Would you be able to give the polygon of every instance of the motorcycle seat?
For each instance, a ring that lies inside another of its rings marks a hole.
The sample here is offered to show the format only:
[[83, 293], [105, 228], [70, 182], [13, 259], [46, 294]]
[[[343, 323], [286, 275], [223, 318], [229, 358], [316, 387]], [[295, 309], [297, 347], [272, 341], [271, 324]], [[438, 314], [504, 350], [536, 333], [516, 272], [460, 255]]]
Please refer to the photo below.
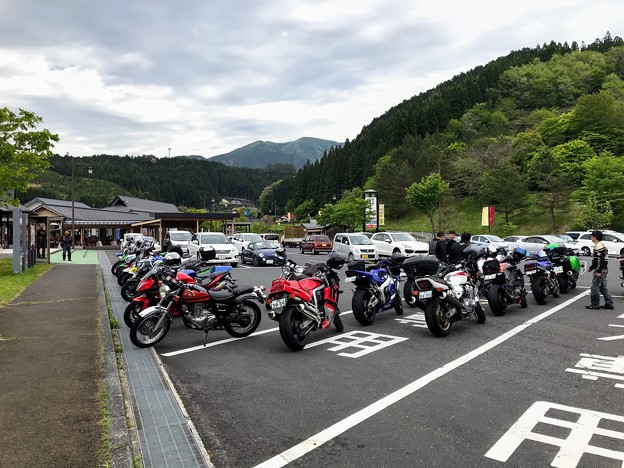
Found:
[[254, 291], [254, 287], [245, 285], [237, 287], [233, 290], [211, 291], [210, 293], [212, 297], [216, 300], [223, 301], [231, 299], [240, 295], [249, 293]]

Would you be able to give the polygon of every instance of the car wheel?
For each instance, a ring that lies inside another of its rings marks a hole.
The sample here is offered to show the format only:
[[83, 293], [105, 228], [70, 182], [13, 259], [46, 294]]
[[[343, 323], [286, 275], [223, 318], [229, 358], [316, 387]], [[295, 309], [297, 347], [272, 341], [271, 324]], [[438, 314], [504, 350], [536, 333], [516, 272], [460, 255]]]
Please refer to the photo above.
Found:
[[348, 263], [352, 263], [354, 259], [353, 253], [349, 253], [348, 256]]
[[232, 264], [231, 262], [231, 267], [234, 268], [235, 268], [239, 265], [238, 264], [237, 262], [233, 262]]
[[314, 249], [316, 248], [312, 248], [311, 253], [312, 255], [316, 255], [318, 252]]
[[300, 253], [303, 254], [304, 254], [304, 250], [302, 246], [300, 246]]
[[591, 254], [589, 247], [584, 246], [586, 247], [582, 247], [581, 251], [584, 256], [590, 256]]
[[241, 259], [241, 263], [244, 265], [246, 264], [246, 260], [244, 256], [241, 256], [240, 259]]
[[252, 265], [254, 266], [258, 266], [259, 264], [258, 260], [256, 256], [254, 256], [252, 260]]

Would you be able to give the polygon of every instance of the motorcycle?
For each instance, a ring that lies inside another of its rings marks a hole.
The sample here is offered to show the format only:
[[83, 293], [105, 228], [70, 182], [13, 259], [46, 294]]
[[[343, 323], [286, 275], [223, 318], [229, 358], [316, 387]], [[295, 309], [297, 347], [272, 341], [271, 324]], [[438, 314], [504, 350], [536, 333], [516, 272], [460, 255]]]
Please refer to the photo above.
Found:
[[130, 329], [130, 340], [136, 346], [142, 348], [153, 346], [160, 342], [167, 334], [171, 325], [174, 311], [178, 311], [186, 327], [195, 330], [204, 331], [207, 336], [210, 330], [224, 330], [233, 337], [240, 338], [248, 336], [258, 328], [261, 320], [261, 311], [256, 302], [265, 303], [264, 287], [252, 286], [241, 286], [220, 291], [208, 290], [197, 284], [187, 275], [180, 273], [186, 276], [181, 279], [169, 278], [159, 287], [161, 298], [165, 300], [155, 306], [142, 310]]
[[345, 282], [354, 283], [356, 287], [352, 298], [352, 307], [354, 316], [359, 323], [364, 326], [371, 325], [375, 319], [377, 313], [393, 308], [398, 315], [403, 315], [402, 299], [399, 290], [400, 276], [401, 270], [400, 266], [405, 259], [403, 254], [394, 254], [390, 261], [382, 260], [375, 265], [367, 268], [365, 262], [361, 261], [353, 263], [346, 272]]
[[550, 294], [554, 298], [558, 298], [560, 294], [559, 285], [559, 281], [555, 272], [555, 265], [549, 260], [545, 251], [541, 251], [533, 258], [534, 262], [526, 263], [524, 266], [525, 273], [530, 280], [532, 293], [537, 303], [541, 305], [546, 304], [546, 299]]
[[586, 265], [584, 261], [579, 261], [578, 257], [572, 254], [572, 250], [560, 244], [549, 244], [544, 249], [549, 259], [554, 264], [554, 269], [559, 285], [559, 289], [562, 294], [567, 294], [569, 289], [575, 289], [578, 281], [578, 277], [586, 271]]
[[[344, 259], [333, 252], [325, 263], [310, 265], [303, 270], [299, 279], [288, 279], [281, 277], [273, 280], [266, 302], [272, 310], [268, 313], [269, 318], [279, 322], [280, 335], [287, 347], [294, 351], [298, 351], [304, 348], [311, 332], [320, 329], [326, 329], [333, 323], [339, 333], [345, 330], [340, 315], [340, 311], [338, 303], [340, 291], [339, 277], [335, 270], [341, 269], [344, 264]], [[292, 274], [286, 271], [282, 276]], [[286, 266], [285, 270], [293, 267]]]
[[464, 320], [475, 317], [478, 323], [483, 324], [486, 320], [485, 313], [478, 297], [479, 289], [476, 275], [478, 255], [483, 252], [475, 246], [468, 246], [463, 252], [469, 258], [448, 265], [441, 273], [442, 278], [433, 276], [438, 272], [439, 262], [435, 256], [428, 255], [415, 258], [411, 262], [416, 275], [415, 282], [417, 300], [424, 308], [426, 324], [433, 335], [440, 337], [448, 335], [454, 322]]
[[501, 316], [505, 314], [508, 305], [515, 304], [519, 304], [521, 308], [527, 308], [527, 292], [524, 285], [524, 277], [522, 271], [518, 266], [520, 262], [524, 260], [526, 256], [526, 250], [521, 248], [515, 248], [512, 253], [504, 258], [502, 263], [497, 259], [488, 260], [484, 263], [482, 268], [484, 281], [489, 281], [486, 295], [490, 309], [494, 315]]

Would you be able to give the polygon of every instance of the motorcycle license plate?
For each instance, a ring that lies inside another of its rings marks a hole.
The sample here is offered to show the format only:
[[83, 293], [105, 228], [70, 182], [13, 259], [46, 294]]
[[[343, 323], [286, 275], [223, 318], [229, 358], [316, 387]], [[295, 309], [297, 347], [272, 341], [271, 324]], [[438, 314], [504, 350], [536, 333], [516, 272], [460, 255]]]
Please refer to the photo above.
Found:
[[354, 282], [356, 280], [356, 276], [350, 276], [345, 279], [345, 282]]
[[432, 297], [432, 291], [420, 291], [418, 295], [418, 298], [421, 299], [427, 299]]
[[563, 273], [563, 267], [561, 266], [557, 266], [555, 267], [554, 268], [554, 272], [557, 274]]
[[272, 301], [271, 304], [271, 308], [273, 309], [277, 309], [285, 307], [286, 303], [286, 298], [280, 298], [282, 299], [277, 299]]
[[497, 275], [495, 274], [489, 274], [491, 275], [486, 275], [484, 276], [484, 280], [490, 280], [495, 279]]
[[266, 260], [266, 264], [273, 264], [273, 260]]
[[367, 259], [370, 257], [367, 255], [362, 255], [361, 258], [363, 259]]

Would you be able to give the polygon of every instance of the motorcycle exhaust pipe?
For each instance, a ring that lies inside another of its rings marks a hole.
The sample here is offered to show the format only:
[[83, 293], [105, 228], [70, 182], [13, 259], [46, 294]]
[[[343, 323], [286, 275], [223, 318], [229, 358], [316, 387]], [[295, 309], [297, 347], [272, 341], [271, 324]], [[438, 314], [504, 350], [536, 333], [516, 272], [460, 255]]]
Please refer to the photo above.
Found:
[[301, 313], [307, 317], [308, 318], [314, 321], [317, 325], [321, 323], [319, 318], [315, 311], [311, 311], [309, 308], [302, 304], [301, 303], [298, 307]]
[[450, 295], [447, 291], [440, 297], [444, 300], [445, 300], [453, 305], [460, 311], [464, 309], [464, 305], [459, 301], [451, 294]]
[[275, 320], [276, 316], [276, 313], [274, 311], [270, 311], [269, 313], [268, 311], [268, 317], [273, 320]]

